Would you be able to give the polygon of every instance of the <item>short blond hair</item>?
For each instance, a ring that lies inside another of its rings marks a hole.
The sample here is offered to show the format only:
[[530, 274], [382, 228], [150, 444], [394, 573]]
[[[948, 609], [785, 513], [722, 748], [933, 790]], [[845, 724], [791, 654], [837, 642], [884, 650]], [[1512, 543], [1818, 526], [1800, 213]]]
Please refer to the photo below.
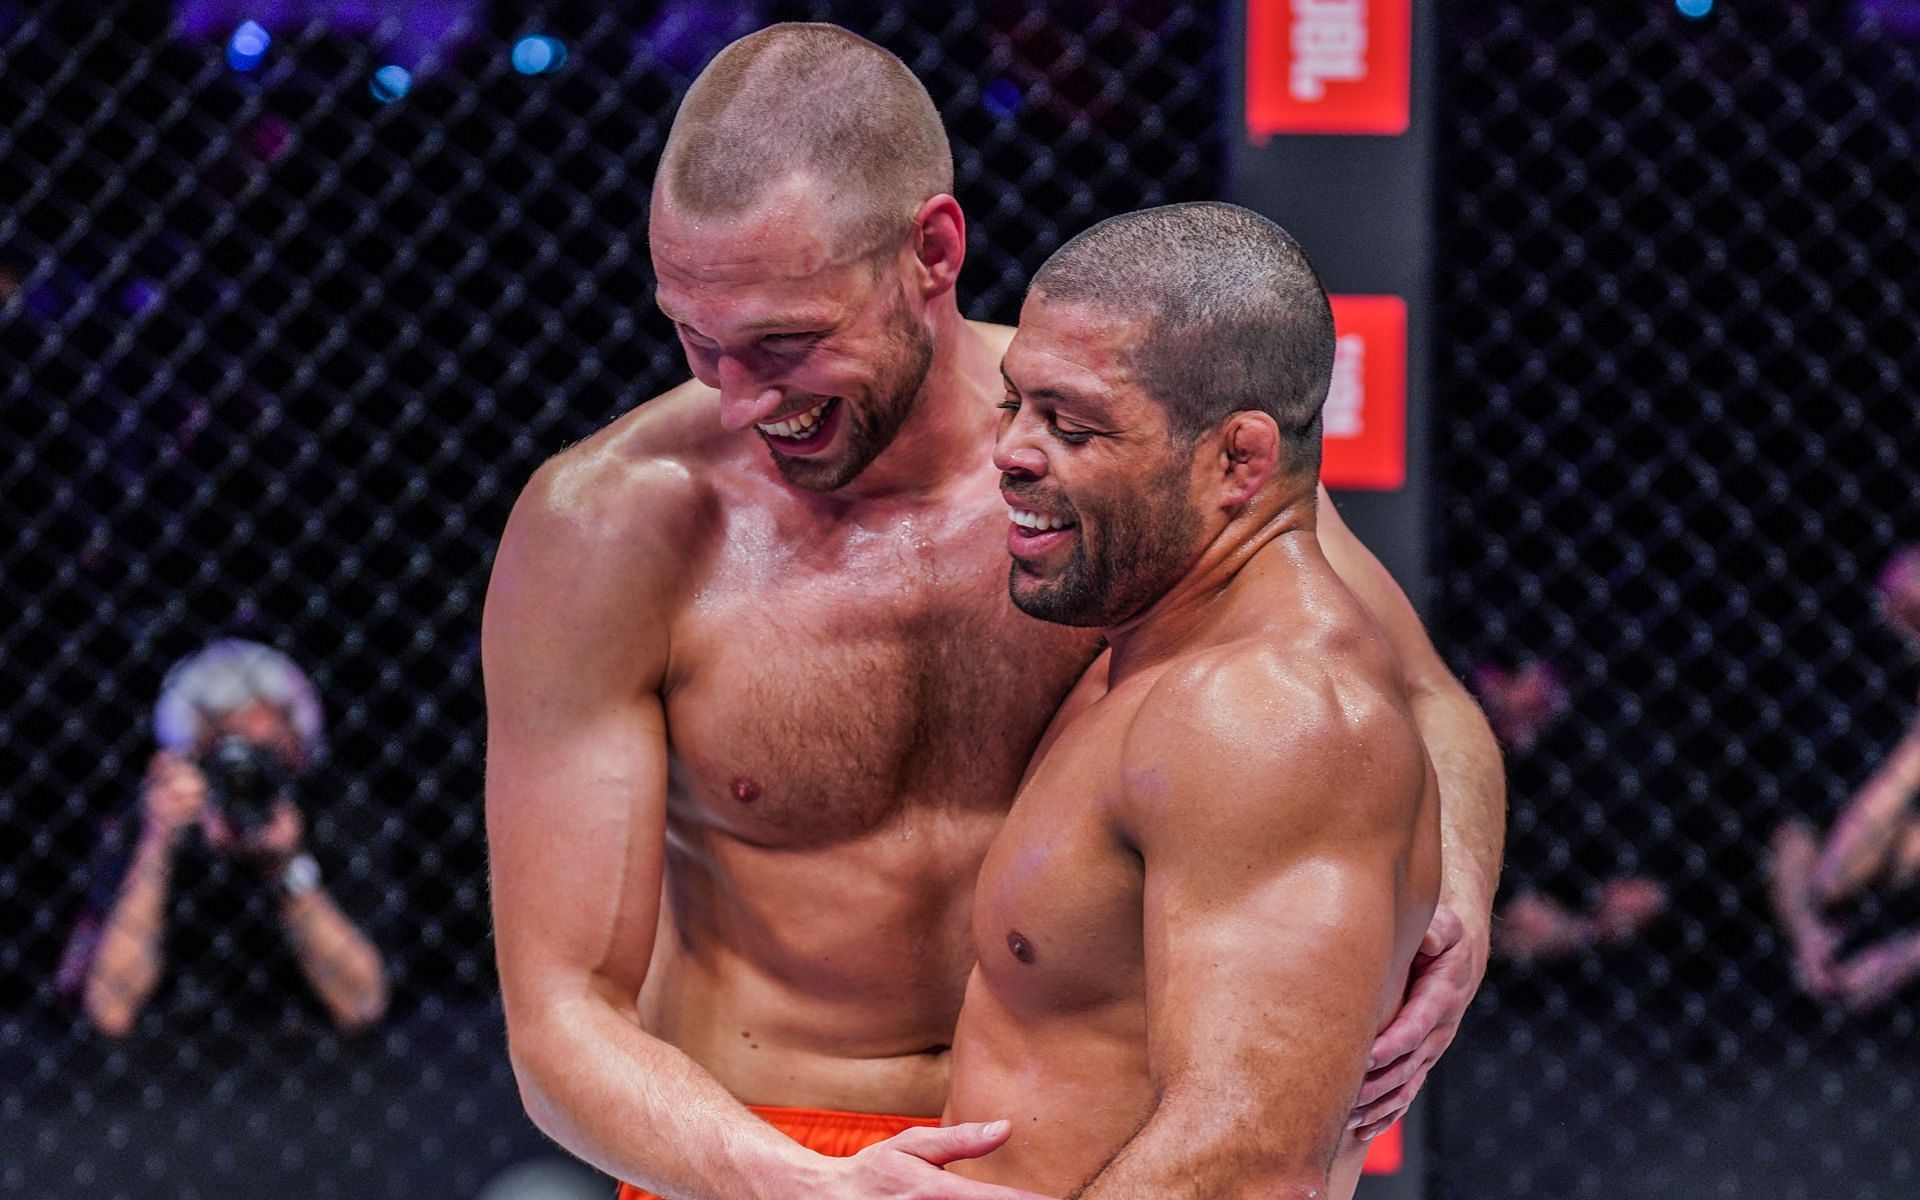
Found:
[[756, 32], [729, 45], [702, 71], [681, 103], [664, 149], [654, 194], [697, 215], [737, 216], [752, 209], [772, 187], [800, 174], [832, 190], [841, 228], [832, 232], [850, 254], [885, 249], [905, 234], [922, 203], [954, 186], [951, 148], [938, 112], [922, 83], [898, 57], [855, 33], [828, 24], [784, 23]]

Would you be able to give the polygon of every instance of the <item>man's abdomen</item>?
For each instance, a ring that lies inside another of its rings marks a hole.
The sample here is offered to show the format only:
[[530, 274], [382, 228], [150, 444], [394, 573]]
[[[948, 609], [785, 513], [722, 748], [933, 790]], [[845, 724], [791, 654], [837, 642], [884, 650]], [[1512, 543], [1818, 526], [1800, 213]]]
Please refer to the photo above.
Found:
[[1119, 1004], [1104, 1010], [1048, 1014], [1014, 1011], [999, 1003], [977, 975], [969, 985], [961, 1026], [958, 1031], [945, 1124], [1008, 1119], [1014, 1130], [1005, 1147], [983, 1158], [954, 1163], [947, 1169], [980, 1180], [1062, 1196], [1086, 1181], [1126, 1142], [1152, 1112], [1154, 1100], [1146, 1065], [1143, 1004]]
[[999, 820], [991, 814], [918, 815], [853, 841], [801, 851], [751, 846], [712, 833], [693, 845], [679, 838], [668, 862], [665, 904], [640, 1011], [646, 1028], [694, 1058], [743, 1102], [935, 1117], [944, 1103], [949, 1045], [972, 956], [967, 920], [978, 861]]

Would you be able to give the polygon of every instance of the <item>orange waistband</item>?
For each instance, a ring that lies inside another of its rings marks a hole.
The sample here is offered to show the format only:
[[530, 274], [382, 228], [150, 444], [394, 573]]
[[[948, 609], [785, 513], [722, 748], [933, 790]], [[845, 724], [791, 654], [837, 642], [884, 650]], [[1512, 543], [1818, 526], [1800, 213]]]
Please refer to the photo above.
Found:
[[911, 1117], [869, 1113], [778, 1106], [750, 1105], [751, 1112], [805, 1145], [809, 1142], [805, 1135], [819, 1133], [878, 1134], [880, 1141], [908, 1128], [940, 1125], [939, 1117]]
[[[749, 1106], [756, 1115], [796, 1142], [819, 1153], [836, 1157], [847, 1157], [909, 1128], [939, 1125], [939, 1117], [909, 1117], [869, 1113], [776, 1106]], [[619, 1200], [657, 1200], [652, 1194], [623, 1183], [618, 1190]]]

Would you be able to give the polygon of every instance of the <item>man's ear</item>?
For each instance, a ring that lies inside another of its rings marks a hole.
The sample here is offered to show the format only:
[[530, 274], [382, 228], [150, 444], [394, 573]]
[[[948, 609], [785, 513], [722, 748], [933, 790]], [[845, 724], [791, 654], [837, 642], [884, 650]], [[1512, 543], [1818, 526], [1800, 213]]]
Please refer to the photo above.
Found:
[[1279, 429], [1271, 416], [1262, 412], [1244, 410], [1233, 414], [1220, 426], [1220, 482], [1219, 503], [1223, 509], [1235, 509], [1246, 505], [1281, 468], [1282, 441]]
[[924, 300], [952, 290], [956, 286], [966, 249], [966, 226], [964, 214], [954, 196], [942, 193], [927, 200], [916, 213], [910, 245], [918, 275], [918, 285]]

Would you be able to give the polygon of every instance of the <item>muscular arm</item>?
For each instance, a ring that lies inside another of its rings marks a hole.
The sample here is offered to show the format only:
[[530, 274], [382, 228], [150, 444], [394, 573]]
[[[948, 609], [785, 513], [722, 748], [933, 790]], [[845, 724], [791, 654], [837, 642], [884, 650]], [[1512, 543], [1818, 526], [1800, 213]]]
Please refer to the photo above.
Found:
[[1436, 652], [1410, 602], [1389, 573], [1344, 524], [1323, 486], [1319, 492], [1318, 535], [1328, 560], [1384, 630], [1400, 664], [1416, 722], [1434, 768], [1440, 792], [1443, 865], [1441, 903], [1416, 960], [1413, 985], [1398, 1015], [1376, 1040], [1370, 1054], [1371, 1069], [1351, 1121], [1369, 1138], [1388, 1127], [1408, 1109], [1431, 1069], [1450, 1044], [1484, 976], [1491, 943], [1491, 911], [1503, 850], [1505, 826], [1505, 777], [1499, 749], [1483, 713]]
[[[1184, 1196], [1304, 1199], [1325, 1196], [1337, 1149], [1358, 1147], [1342, 1135], [1374, 1033], [1396, 999], [1438, 885], [1431, 841], [1418, 861], [1418, 839], [1435, 837], [1420, 808], [1428, 770], [1410, 721], [1375, 698], [1286, 697], [1231, 668], [1217, 673], [1200, 694], [1144, 706], [1128, 748], [1127, 824], [1143, 861], [1149, 1071], [1159, 1100], [1143, 1127], [1076, 1196], [1091, 1200]], [[1342, 1169], [1357, 1173], [1359, 1158], [1349, 1153]], [[1289, 730], [1275, 745], [1273, 726]]]
[[756, 1118], [684, 1054], [641, 1029], [635, 1003], [651, 957], [661, 894], [667, 778], [667, 743], [662, 697], [673, 590], [674, 528], [654, 497], [582, 485], [550, 466], [537, 475], [509, 519], [485, 607], [482, 648], [488, 712], [486, 803], [495, 933], [512, 1064], [528, 1112], [538, 1126], [572, 1153], [618, 1177], [675, 1197], [727, 1199], [766, 1196], [804, 1174], [805, 1152]]
[[1441, 899], [1479, 934], [1479, 960], [1484, 964], [1486, 930], [1503, 855], [1506, 801], [1504, 769], [1498, 745], [1480, 708], [1438, 655], [1410, 601], [1389, 573], [1345, 525], [1323, 486], [1319, 492], [1318, 535], [1323, 552], [1349, 589], [1361, 599], [1386, 634], [1402, 666], [1417, 725], [1435, 769], [1441, 797], [1444, 876]]

